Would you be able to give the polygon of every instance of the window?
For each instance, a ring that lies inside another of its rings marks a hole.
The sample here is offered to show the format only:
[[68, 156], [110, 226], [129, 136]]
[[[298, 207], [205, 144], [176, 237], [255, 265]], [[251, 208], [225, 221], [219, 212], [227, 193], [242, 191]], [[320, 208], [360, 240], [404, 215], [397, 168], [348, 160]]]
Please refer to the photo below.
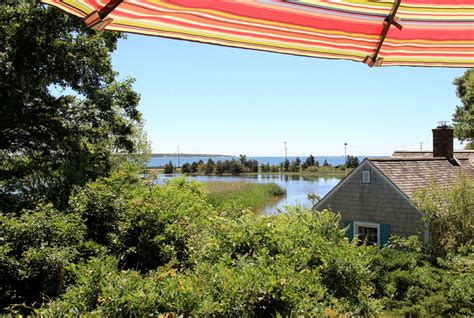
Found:
[[367, 184], [371, 182], [371, 177], [370, 170], [363, 170], [362, 173], [362, 183], [363, 183]]
[[380, 224], [372, 223], [358, 222], [354, 222], [354, 235], [357, 235], [360, 240], [372, 245], [380, 245]]

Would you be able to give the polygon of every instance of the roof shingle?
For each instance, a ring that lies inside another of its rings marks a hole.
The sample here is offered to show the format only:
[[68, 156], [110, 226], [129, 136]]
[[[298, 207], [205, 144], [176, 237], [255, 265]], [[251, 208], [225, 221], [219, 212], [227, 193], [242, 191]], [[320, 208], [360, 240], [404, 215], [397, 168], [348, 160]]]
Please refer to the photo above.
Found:
[[443, 186], [449, 186], [462, 172], [469, 178], [474, 180], [474, 165], [472, 161], [468, 159], [456, 159], [421, 157], [416, 158], [412, 157], [405, 158], [401, 157], [391, 157], [389, 158], [369, 158], [369, 160], [405, 194], [411, 199], [416, 191], [423, 187], [427, 186], [430, 182], [434, 182], [438, 185]]
[[[401, 158], [433, 158], [433, 152], [431, 151], [402, 151], [398, 150], [393, 152], [392, 157]], [[458, 159], [463, 159], [467, 158], [472, 159], [474, 160], [474, 150], [454, 150], [454, 157]]]

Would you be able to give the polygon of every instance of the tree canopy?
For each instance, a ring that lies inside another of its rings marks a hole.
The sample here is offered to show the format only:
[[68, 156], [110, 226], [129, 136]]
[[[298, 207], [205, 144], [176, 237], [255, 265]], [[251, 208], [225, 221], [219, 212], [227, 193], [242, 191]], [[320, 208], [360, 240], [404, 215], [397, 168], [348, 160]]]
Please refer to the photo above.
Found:
[[345, 165], [349, 168], [355, 168], [359, 166], [359, 160], [358, 158], [354, 156], [348, 155], [346, 158], [346, 160]]
[[73, 187], [109, 173], [112, 163], [112, 153], [135, 152], [141, 119], [137, 106], [140, 97], [132, 88], [133, 79], [117, 80], [118, 74], [112, 69], [111, 54], [116, 48], [117, 42], [123, 35], [112, 32], [99, 32], [86, 28], [81, 21], [54, 8], [36, 5], [26, 1], [20, 1], [12, 5], [0, 4], [0, 118], [0, 207], [11, 211], [21, 209], [25, 204], [45, 197], [57, 206], [64, 205]]
[[474, 69], [470, 69], [465, 72], [463, 76], [456, 78], [453, 83], [456, 87], [457, 96], [460, 98], [462, 105], [457, 106], [453, 115], [454, 129], [454, 133], [457, 138], [462, 141], [469, 141], [468, 147], [474, 146], [472, 142], [474, 138]]

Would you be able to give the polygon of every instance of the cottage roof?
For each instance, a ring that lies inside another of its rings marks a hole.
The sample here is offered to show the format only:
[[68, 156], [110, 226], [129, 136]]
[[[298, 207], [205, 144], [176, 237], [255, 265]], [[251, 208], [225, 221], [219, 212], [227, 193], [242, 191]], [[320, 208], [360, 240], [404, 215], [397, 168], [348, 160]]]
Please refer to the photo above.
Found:
[[426, 156], [422, 157], [394, 157], [385, 158], [377, 158], [367, 159], [373, 164], [388, 178], [404, 193], [411, 199], [416, 191], [434, 181], [437, 185], [446, 186], [450, 185], [459, 175], [462, 171], [468, 177], [474, 180], [474, 161], [467, 158], [459, 159], [435, 158]]
[[[431, 151], [402, 151], [398, 150], [393, 152], [392, 157], [401, 158], [433, 158], [433, 152]], [[454, 150], [454, 157], [458, 159], [460, 159], [469, 158], [474, 160], [474, 150]]]

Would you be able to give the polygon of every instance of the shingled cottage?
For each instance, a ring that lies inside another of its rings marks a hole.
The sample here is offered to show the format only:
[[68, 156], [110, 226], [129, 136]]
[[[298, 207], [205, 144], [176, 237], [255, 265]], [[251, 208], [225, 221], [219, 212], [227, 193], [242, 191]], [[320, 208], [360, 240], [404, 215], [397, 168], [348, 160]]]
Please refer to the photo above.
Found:
[[443, 123], [433, 130], [433, 151], [395, 151], [390, 158], [367, 158], [331, 191], [315, 206], [316, 210], [330, 209], [341, 214], [343, 226], [348, 227], [348, 235], [351, 240], [354, 235], [365, 238], [369, 243], [383, 245], [388, 242], [390, 235], [406, 236], [420, 234], [426, 240], [430, 237], [427, 228], [423, 223], [421, 212], [413, 205], [412, 200], [416, 191], [434, 181], [436, 184], [448, 186], [463, 172], [468, 178], [474, 179], [474, 151], [453, 151], [453, 130]]

